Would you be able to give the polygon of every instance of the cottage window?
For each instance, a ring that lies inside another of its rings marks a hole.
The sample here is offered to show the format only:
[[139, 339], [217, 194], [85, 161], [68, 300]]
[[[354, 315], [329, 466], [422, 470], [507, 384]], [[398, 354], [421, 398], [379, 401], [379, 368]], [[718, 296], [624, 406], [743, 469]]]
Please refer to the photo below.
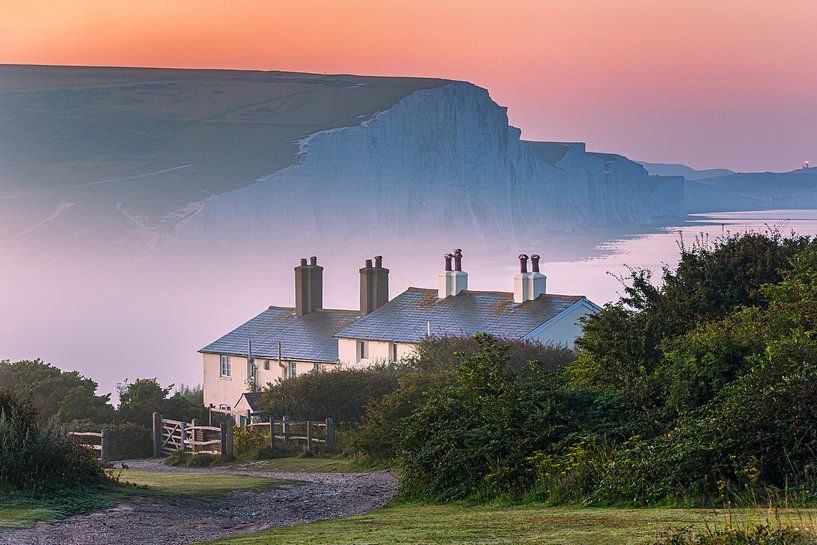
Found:
[[220, 377], [229, 377], [231, 373], [230, 372], [230, 361], [229, 356], [225, 355], [220, 355]]
[[324, 368], [323, 364], [319, 363], [314, 363], [313, 366], [313, 372], [314, 372], [318, 373], [323, 371], [325, 369]]
[[390, 343], [390, 361], [392, 362], [396, 362], [398, 361], [397, 350], [397, 345], [396, 343], [392, 343], [391, 345]]
[[365, 360], [369, 358], [369, 343], [366, 341], [357, 341], [357, 349], [358, 361]]
[[289, 378], [295, 378], [297, 375], [297, 366], [296, 362], [290, 362], [289, 365]]
[[268, 371], [270, 368], [270, 361], [268, 360], [264, 360], [264, 365], [263, 363], [264, 369], [264, 370]]
[[229, 405], [221, 404], [220, 403], [219, 408], [220, 410], [225, 411], [230, 411], [231, 407]]

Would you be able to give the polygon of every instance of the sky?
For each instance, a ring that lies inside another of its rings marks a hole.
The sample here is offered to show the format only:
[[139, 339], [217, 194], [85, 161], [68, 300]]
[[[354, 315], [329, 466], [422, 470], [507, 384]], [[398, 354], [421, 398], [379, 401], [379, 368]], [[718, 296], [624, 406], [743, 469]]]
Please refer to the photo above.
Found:
[[817, 164], [817, 3], [813, 0], [684, 0], [561, 0], [263, 0], [141, 0], [137, 2], [113, 2], [109, 0], [0, 0], [0, 63], [258, 69], [378, 75], [430, 76], [469, 81], [488, 89], [496, 102], [508, 107], [511, 123], [521, 128], [525, 139], [588, 142], [590, 150], [620, 153], [643, 161], [684, 163], [697, 168], [724, 167], [742, 171], [793, 170], [807, 160]]

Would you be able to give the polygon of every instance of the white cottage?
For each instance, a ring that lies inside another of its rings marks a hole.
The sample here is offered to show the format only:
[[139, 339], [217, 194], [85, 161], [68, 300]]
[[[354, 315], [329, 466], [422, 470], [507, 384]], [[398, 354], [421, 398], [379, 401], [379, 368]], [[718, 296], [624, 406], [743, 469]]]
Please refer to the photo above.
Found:
[[239, 403], [244, 410], [249, 398], [243, 394], [252, 388], [307, 372], [316, 372], [336, 368], [341, 365], [362, 366], [384, 361], [396, 361], [412, 354], [418, 344], [428, 336], [469, 336], [478, 333], [488, 333], [503, 339], [520, 339], [571, 346], [580, 334], [582, 317], [600, 311], [599, 307], [583, 296], [548, 294], [546, 277], [539, 270], [539, 256], [520, 255], [520, 271], [513, 279], [513, 292], [468, 290], [468, 274], [462, 270], [462, 252], [445, 255], [445, 270], [439, 274], [437, 289], [411, 288], [389, 301], [388, 270], [382, 266], [382, 257], [367, 261], [360, 271], [360, 310], [322, 309], [322, 269], [314, 256], [295, 268], [295, 307], [270, 307], [254, 318], [199, 351], [203, 354], [204, 400], [206, 405], [235, 412]]

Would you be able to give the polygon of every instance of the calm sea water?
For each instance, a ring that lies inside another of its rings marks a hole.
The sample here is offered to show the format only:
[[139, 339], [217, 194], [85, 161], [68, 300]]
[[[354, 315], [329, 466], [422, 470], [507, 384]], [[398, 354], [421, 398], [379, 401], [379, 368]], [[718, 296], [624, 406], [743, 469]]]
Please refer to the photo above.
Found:
[[689, 220], [679, 225], [662, 228], [653, 233], [643, 234], [605, 242], [596, 247], [607, 255], [583, 259], [552, 262], [547, 265], [549, 283], [548, 290], [557, 293], [582, 293], [599, 304], [616, 299], [621, 289], [621, 283], [614, 276], [628, 274], [628, 266], [652, 269], [657, 278], [663, 264], [675, 267], [680, 255], [679, 243], [683, 240], [688, 246], [698, 237], [705, 237], [711, 241], [728, 233], [755, 232], [764, 232], [774, 227], [785, 234], [817, 235], [817, 210], [776, 210], [750, 212], [727, 212], [690, 216]]

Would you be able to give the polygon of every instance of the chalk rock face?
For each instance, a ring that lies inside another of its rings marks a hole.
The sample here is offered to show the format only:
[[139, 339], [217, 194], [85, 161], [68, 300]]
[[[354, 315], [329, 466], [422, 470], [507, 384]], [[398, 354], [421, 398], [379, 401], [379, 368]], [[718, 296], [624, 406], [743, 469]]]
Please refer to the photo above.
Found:
[[650, 177], [642, 166], [619, 155], [586, 153], [584, 144], [528, 142], [520, 139], [519, 129], [509, 126], [506, 109], [493, 102], [486, 90], [467, 83], [456, 82], [414, 92], [360, 125], [316, 133], [301, 142], [301, 159], [297, 164], [259, 179], [254, 185], [204, 200], [198, 212], [179, 224], [169, 246], [205, 243], [214, 250], [239, 247], [303, 247], [305, 238], [338, 243], [393, 242], [408, 245], [458, 240], [525, 243], [543, 239], [549, 231], [573, 231], [592, 226], [627, 223], [647, 223], [660, 216], [684, 215], [682, 179]]

